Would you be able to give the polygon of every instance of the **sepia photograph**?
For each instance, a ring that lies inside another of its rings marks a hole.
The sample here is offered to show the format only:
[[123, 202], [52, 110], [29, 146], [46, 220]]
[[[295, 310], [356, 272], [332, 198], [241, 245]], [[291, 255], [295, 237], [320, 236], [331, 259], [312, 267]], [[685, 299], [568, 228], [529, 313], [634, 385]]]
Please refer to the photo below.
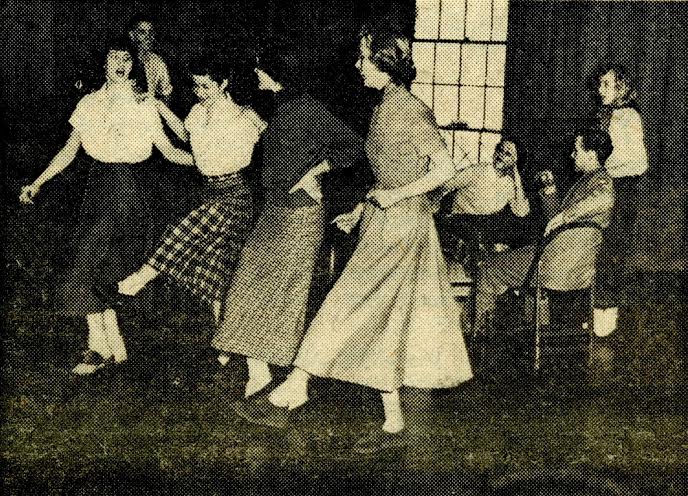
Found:
[[677, 496], [688, 493], [686, 221], [688, 208], [688, 0], [7, 0], [0, 2], [3, 265], [0, 379], [2, 492], [9, 495], [243, 495]]

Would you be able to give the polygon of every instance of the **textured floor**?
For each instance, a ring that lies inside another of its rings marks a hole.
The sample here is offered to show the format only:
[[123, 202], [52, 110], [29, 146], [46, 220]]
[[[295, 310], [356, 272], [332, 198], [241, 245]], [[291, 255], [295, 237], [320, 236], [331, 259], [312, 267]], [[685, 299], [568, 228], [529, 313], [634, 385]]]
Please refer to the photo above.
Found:
[[377, 394], [357, 387], [324, 381], [313, 383], [312, 400], [284, 432], [248, 425], [235, 416], [227, 404], [239, 395], [246, 373], [239, 359], [220, 370], [207, 348], [212, 329], [208, 311], [174, 290], [157, 287], [158, 312], [146, 319], [132, 311], [124, 311], [121, 320], [131, 359], [119, 369], [86, 379], [73, 378], [68, 372], [84, 343], [85, 327], [80, 321], [54, 317], [47, 312], [50, 259], [62, 229], [34, 212], [8, 210], [2, 375], [4, 488], [12, 494], [219, 494], [231, 493], [330, 494], [382, 493], [389, 494], [623, 494], [662, 495], [685, 494], [688, 442], [684, 413], [681, 319], [686, 313], [679, 278], [665, 274], [637, 275], [633, 300], [614, 339], [592, 345], [589, 364], [575, 370], [532, 377], [523, 337], [507, 324], [504, 339], [487, 347], [493, 365], [478, 379], [454, 390], [427, 395], [407, 390], [404, 397], [410, 424], [419, 428], [412, 447], [371, 457], [356, 456], [349, 448], [361, 434], [380, 425], [382, 413]]

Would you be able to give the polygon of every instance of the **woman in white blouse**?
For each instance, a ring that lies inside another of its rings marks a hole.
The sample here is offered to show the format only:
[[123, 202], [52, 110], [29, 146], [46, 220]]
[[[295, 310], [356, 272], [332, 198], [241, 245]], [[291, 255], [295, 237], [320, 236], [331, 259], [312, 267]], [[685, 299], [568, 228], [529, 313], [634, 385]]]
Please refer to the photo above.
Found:
[[[198, 102], [191, 110], [183, 123], [163, 102], [157, 102], [158, 109], [166, 122], [180, 139], [190, 142], [196, 165], [206, 182], [200, 204], [177, 225], [171, 228], [152, 256], [135, 272], [119, 283], [118, 290], [121, 295], [134, 296], [158, 275], [162, 274], [210, 304], [217, 322], [220, 317], [221, 304], [252, 222], [253, 206], [251, 191], [241, 171], [251, 164], [254, 149], [267, 125], [249, 105], [258, 87], [257, 78], [251, 67], [236, 63], [231, 64], [218, 54], [194, 60], [189, 68]], [[228, 358], [222, 356], [218, 359], [224, 364]]]
[[617, 328], [618, 308], [623, 301], [624, 281], [624, 269], [629, 250], [632, 245], [633, 229], [638, 212], [639, 182], [648, 169], [648, 156], [644, 139], [643, 122], [636, 103], [637, 95], [626, 70], [623, 66], [612, 65], [602, 69], [597, 75], [598, 91], [602, 105], [598, 115], [600, 127], [609, 133], [613, 146], [613, 152], [606, 161], [605, 168], [614, 181], [615, 204], [610, 225], [604, 235], [604, 239], [597, 265], [594, 319], [594, 332], [601, 337], [607, 336]]
[[154, 145], [171, 162], [184, 165], [193, 165], [191, 154], [174, 147], [164, 133], [160, 119], [152, 99], [145, 99], [146, 82], [133, 57], [133, 52], [127, 40], [121, 39], [108, 44], [104, 64], [105, 83], [100, 89], [83, 97], [77, 105], [69, 121], [73, 129], [66, 143], [39, 177], [21, 190], [20, 199], [21, 203], [32, 203], [44, 184], [71, 165], [82, 147], [90, 164], [88, 181], [73, 239], [74, 244], [69, 265], [58, 282], [56, 289], [57, 310], [65, 314], [85, 316], [88, 324], [88, 344], [82, 360], [73, 370], [74, 374], [87, 375], [107, 365], [126, 361], [127, 353], [118, 325], [115, 310], [102, 303], [93, 290], [94, 285], [116, 281], [131, 270], [146, 248], [151, 227], [151, 189], [157, 181], [148, 162]]

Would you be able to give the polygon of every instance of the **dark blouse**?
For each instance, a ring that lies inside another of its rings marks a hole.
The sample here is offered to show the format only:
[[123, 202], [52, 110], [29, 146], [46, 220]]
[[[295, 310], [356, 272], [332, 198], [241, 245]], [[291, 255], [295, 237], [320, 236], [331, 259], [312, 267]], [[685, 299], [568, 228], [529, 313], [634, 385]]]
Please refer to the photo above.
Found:
[[263, 138], [264, 151], [263, 158], [262, 181], [267, 204], [294, 208], [315, 205], [315, 201], [301, 190], [289, 195], [289, 190], [311, 169], [326, 159], [330, 161], [333, 170], [351, 167], [364, 156], [364, 140], [328, 111], [323, 104], [304, 93], [299, 94], [291, 93], [285, 90], [276, 95], [276, 110]]

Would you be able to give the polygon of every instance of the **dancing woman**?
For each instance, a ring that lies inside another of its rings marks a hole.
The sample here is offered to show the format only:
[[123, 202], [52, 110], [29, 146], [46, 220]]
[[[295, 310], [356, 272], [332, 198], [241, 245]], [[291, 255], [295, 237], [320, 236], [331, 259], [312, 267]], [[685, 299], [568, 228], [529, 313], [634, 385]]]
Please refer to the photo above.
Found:
[[594, 330], [598, 336], [603, 337], [612, 333], [617, 328], [618, 308], [623, 301], [624, 283], [624, 268], [633, 240], [633, 231], [638, 211], [638, 200], [640, 196], [639, 183], [648, 168], [648, 156], [644, 140], [643, 124], [636, 102], [637, 95], [627, 71], [622, 66], [609, 66], [601, 69], [597, 77], [597, 88], [602, 106], [598, 114], [600, 127], [609, 133], [613, 146], [613, 152], [604, 165], [613, 182], [615, 200], [610, 227], [605, 233], [603, 243], [597, 263], [595, 295]]
[[206, 181], [201, 204], [187, 215], [176, 227], [172, 228], [154, 253], [142, 267], [119, 283], [118, 289], [121, 294], [134, 296], [161, 273], [210, 304], [217, 323], [220, 318], [221, 304], [251, 225], [253, 205], [251, 192], [241, 171], [250, 165], [254, 149], [267, 125], [248, 104], [257, 88], [257, 79], [252, 69], [235, 65], [231, 68], [220, 56], [214, 56], [194, 61], [190, 68], [195, 93], [199, 101], [191, 110], [183, 123], [161, 102], [157, 104], [164, 119], [181, 139], [190, 142], [196, 165]]
[[64, 147], [57, 153], [43, 173], [29, 185], [22, 187], [20, 198], [21, 203], [32, 203], [43, 185], [72, 164], [82, 146], [90, 164], [87, 186], [73, 240], [74, 244], [71, 262], [56, 287], [57, 308], [60, 312], [85, 316], [88, 324], [88, 345], [81, 362], [73, 370], [74, 374], [87, 375], [109, 364], [124, 362], [128, 355], [118, 326], [116, 313], [111, 307], [102, 303], [93, 290], [94, 285], [113, 283], [132, 270], [145, 251], [151, 228], [151, 190], [156, 182], [149, 160], [154, 145], [171, 162], [186, 165], [193, 165], [191, 154], [173, 147], [164, 133], [153, 99], [143, 97], [146, 88], [142, 70], [136, 70], [133, 52], [126, 40], [117, 40], [108, 46], [104, 63], [105, 83], [100, 89], [83, 97], [76, 107], [69, 121], [73, 129]]
[[402, 386], [421, 388], [450, 388], [472, 377], [461, 328], [460, 309], [452, 295], [433, 217], [433, 209], [427, 194], [440, 186], [453, 176], [455, 166], [440, 135], [431, 110], [409, 92], [408, 87], [415, 74], [409, 40], [397, 32], [367, 30], [360, 40], [360, 57], [356, 65], [366, 86], [384, 91], [382, 100], [373, 115], [366, 144], [367, 154], [376, 179], [375, 187], [368, 195], [368, 203], [358, 205], [353, 212], [338, 217], [335, 222], [348, 233], [361, 220], [360, 238], [356, 250], [310, 326], [294, 362], [295, 368], [286, 380], [268, 396], [244, 404], [237, 412], [252, 422], [281, 426], [289, 412], [307, 402], [307, 382], [312, 375], [360, 384], [380, 391], [385, 414], [382, 431], [374, 431], [360, 439], [355, 449], [360, 452], [370, 452], [407, 442], [399, 392]]
[[305, 333], [307, 305], [316, 260], [321, 248], [325, 226], [325, 210], [323, 206], [319, 178], [330, 170], [353, 166], [362, 154], [362, 140], [326, 109], [323, 104], [308, 95], [300, 84], [298, 60], [295, 53], [274, 51], [263, 54], [258, 61], [256, 71], [261, 89], [274, 93], [275, 109], [263, 141], [263, 158], [261, 181], [265, 196], [265, 204], [242, 252], [239, 264], [227, 295], [224, 316], [211, 345], [220, 352], [219, 361], [227, 361], [230, 353], [246, 356], [249, 376], [244, 395], [251, 396], [265, 387], [273, 380], [270, 365], [290, 366]]

